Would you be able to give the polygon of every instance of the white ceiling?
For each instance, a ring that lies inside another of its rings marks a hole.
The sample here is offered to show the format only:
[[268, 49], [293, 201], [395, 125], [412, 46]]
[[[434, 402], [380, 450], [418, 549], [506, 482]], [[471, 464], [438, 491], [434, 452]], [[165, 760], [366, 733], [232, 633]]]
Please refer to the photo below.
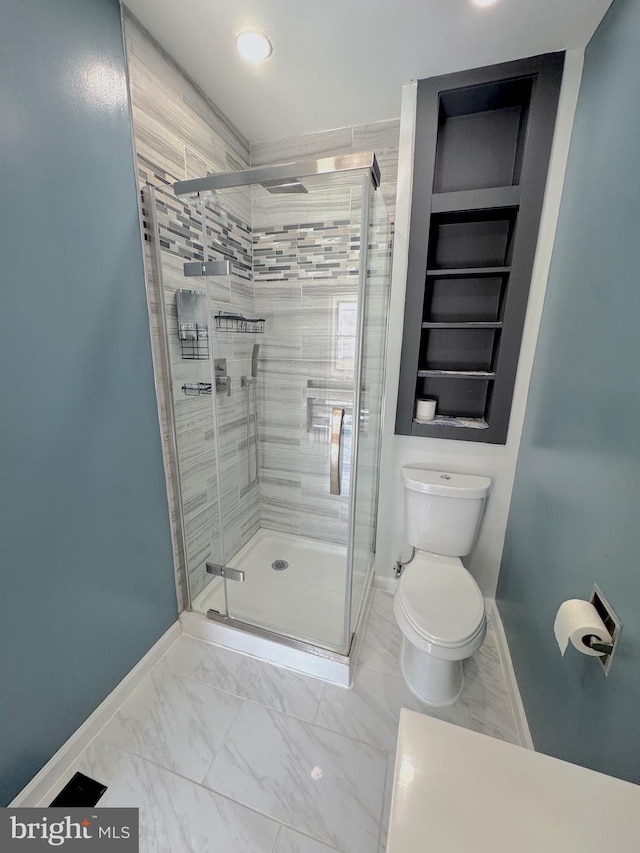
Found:
[[[238, 0], [124, 0], [133, 13], [251, 142], [398, 117], [402, 85], [412, 80], [562, 49], [585, 47], [612, 0], [501, 0], [487, 8], [479, 8], [467, 0]], [[234, 35], [246, 28], [258, 28], [269, 34], [275, 48], [270, 59], [254, 67], [237, 56]]]

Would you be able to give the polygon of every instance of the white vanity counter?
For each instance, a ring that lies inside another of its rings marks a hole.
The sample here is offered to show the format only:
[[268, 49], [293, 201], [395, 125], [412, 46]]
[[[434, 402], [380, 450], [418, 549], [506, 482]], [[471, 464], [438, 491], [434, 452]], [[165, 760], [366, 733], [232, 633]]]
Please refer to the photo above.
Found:
[[402, 709], [399, 729], [387, 853], [508, 853], [614, 853], [640, 850], [640, 786], [598, 773], [537, 753], [408, 710]]

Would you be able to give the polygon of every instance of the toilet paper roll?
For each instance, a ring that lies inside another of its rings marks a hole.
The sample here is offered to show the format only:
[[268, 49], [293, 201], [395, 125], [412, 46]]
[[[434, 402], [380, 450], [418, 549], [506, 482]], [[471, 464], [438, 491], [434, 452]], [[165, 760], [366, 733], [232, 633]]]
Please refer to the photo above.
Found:
[[593, 605], [585, 600], [574, 599], [564, 601], [559, 608], [554, 624], [554, 632], [562, 655], [564, 656], [569, 640], [580, 653], [590, 656], [601, 656], [601, 652], [592, 649], [582, 641], [584, 637], [595, 636], [603, 643], [612, 643], [612, 638], [604, 623]]
[[428, 399], [418, 399], [416, 407], [416, 418], [420, 420], [431, 420], [435, 418], [436, 408], [436, 401]]

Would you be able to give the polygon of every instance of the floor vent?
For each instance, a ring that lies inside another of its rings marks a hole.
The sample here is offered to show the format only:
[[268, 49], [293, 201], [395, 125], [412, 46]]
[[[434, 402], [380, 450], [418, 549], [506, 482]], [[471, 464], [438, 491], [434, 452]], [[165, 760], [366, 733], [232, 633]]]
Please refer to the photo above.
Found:
[[77, 771], [69, 782], [65, 785], [55, 798], [50, 804], [50, 807], [87, 807], [96, 805], [107, 789], [108, 787]]

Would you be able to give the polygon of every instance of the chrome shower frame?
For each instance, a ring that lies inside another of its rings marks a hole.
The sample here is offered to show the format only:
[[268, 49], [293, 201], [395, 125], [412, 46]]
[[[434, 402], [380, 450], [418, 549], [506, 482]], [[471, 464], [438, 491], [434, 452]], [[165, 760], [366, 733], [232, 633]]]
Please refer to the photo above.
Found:
[[[207, 615], [209, 619], [273, 641], [280, 644], [336, 660], [348, 661], [356, 634], [352, 629], [352, 586], [355, 538], [355, 511], [357, 495], [357, 466], [359, 429], [361, 410], [364, 309], [368, 271], [368, 239], [370, 216], [371, 193], [380, 187], [380, 171], [374, 151], [251, 168], [228, 173], [220, 173], [174, 183], [173, 190], [176, 196], [198, 198], [202, 195], [222, 190], [250, 186], [283, 179], [300, 179], [324, 175], [362, 171], [363, 179], [360, 230], [362, 236], [358, 285], [358, 310], [356, 320], [357, 330], [354, 375], [353, 425], [351, 451], [349, 504], [349, 527], [347, 543], [343, 648], [341, 653], [310, 645], [294, 638], [275, 633], [210, 610]], [[356, 626], [362, 620], [367, 599], [366, 592], [362, 599]], [[247, 402], [249, 398], [250, 384], [255, 384], [255, 378], [245, 378]], [[259, 477], [257, 451], [256, 447], [256, 483]], [[225, 585], [225, 607], [228, 614], [226, 583]], [[371, 564], [367, 589], [371, 584]], [[256, 440], [257, 436], [257, 410], [256, 406]]]
[[370, 169], [373, 186], [378, 189], [380, 182], [380, 171], [374, 151], [354, 154], [342, 155], [311, 160], [296, 161], [284, 164], [261, 166], [234, 172], [213, 174], [201, 178], [179, 181], [173, 184], [173, 190], [176, 196], [190, 196], [222, 189], [249, 186], [279, 179], [291, 179]]

